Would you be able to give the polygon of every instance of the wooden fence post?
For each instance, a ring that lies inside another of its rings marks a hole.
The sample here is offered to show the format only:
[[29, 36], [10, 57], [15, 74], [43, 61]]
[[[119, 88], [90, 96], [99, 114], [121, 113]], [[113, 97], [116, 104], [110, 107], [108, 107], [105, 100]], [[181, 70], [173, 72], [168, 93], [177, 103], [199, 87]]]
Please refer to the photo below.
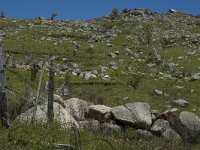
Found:
[[7, 128], [9, 127], [9, 122], [8, 113], [7, 102], [6, 87], [6, 79], [4, 67], [5, 67], [4, 60], [3, 45], [0, 39], [0, 101], [1, 117], [1, 121], [3, 126]]
[[54, 74], [53, 63], [51, 59], [51, 65], [49, 71], [49, 76], [48, 91], [48, 111], [47, 109], [48, 120], [49, 124], [51, 122], [53, 122], [54, 114], [53, 109], [54, 93]]
[[36, 106], [37, 107], [40, 94], [41, 86], [42, 88], [42, 83], [44, 76], [45, 66], [46, 68], [45, 63], [45, 61], [43, 61], [41, 70], [40, 75], [38, 86], [36, 97], [35, 103], [37, 104], [35, 104]]

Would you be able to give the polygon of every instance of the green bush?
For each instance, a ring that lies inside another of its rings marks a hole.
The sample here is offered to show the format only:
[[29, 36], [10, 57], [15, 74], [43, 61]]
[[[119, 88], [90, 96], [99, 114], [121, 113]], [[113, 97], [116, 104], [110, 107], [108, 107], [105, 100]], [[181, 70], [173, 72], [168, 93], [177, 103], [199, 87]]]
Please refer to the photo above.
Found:
[[114, 7], [112, 10], [111, 16], [114, 18], [118, 16], [119, 15], [119, 11], [117, 7]]

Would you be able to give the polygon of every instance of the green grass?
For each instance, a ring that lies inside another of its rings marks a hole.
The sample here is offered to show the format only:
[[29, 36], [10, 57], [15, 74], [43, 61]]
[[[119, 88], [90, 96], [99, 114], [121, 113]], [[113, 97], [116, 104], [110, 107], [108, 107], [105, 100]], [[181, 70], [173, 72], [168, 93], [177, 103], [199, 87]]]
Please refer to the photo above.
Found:
[[195, 27], [189, 30], [191, 33], [200, 33], [200, 27], [198, 26], [196, 27]]
[[147, 140], [140, 140], [134, 129], [127, 129], [117, 134], [111, 135], [104, 132], [97, 133], [93, 133], [89, 131], [82, 131], [78, 132], [75, 130], [70, 131], [62, 128], [59, 124], [55, 123], [48, 125], [39, 123], [35, 124], [25, 123], [13, 123], [11, 127], [7, 130], [1, 128], [0, 133], [1, 131], [0, 144], [1, 142], [0, 148], [7, 150], [12, 150], [16, 149], [21, 150], [27, 149], [32, 150], [54, 150], [54, 143], [61, 144], [69, 144], [75, 146], [77, 150], [98, 150], [102, 149], [109, 150], [128, 150], [132, 149], [141, 150], [143, 149], [148, 150], [159, 148], [166, 149], [175, 149], [175, 146], [179, 146], [178, 150], [184, 148], [182, 143], [178, 143], [170, 144], [159, 138], [155, 137], [151, 139]]

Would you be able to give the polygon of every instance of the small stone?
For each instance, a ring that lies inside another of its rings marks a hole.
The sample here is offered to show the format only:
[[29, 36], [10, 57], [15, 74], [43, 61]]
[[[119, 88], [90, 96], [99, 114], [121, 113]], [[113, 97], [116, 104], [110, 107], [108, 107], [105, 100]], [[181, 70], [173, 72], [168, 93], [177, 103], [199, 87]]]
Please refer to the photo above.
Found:
[[183, 99], [179, 99], [177, 100], [173, 100], [172, 103], [178, 106], [185, 107], [189, 105], [189, 102]]
[[109, 47], [112, 47], [112, 44], [110, 43], [105, 44]]
[[133, 53], [129, 48], [125, 48], [125, 51], [128, 56], [133, 56]]
[[114, 53], [109, 53], [108, 56], [110, 56], [112, 58], [116, 58], [117, 55]]
[[200, 73], [195, 73], [197, 74], [193, 74], [191, 77], [191, 80], [199, 80], [200, 78]]
[[114, 62], [110, 62], [109, 65], [113, 70], [117, 70], [118, 68], [117, 64]]
[[151, 67], [155, 67], [156, 65], [157, 64], [148, 63], [147, 66]]
[[159, 90], [155, 89], [154, 92], [157, 93], [155, 94], [159, 96], [163, 95], [163, 92]]

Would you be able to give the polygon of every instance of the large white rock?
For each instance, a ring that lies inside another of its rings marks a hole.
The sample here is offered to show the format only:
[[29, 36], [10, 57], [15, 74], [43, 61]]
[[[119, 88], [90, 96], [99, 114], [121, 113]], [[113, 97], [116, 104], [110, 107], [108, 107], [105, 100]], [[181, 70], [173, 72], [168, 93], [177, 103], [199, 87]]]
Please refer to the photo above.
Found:
[[95, 119], [99, 121], [105, 121], [110, 119], [111, 115], [111, 108], [107, 106], [103, 105], [93, 105], [89, 107], [88, 116], [91, 118]]
[[[36, 121], [44, 123], [48, 122], [47, 121], [47, 104], [42, 104], [44, 105], [40, 105], [33, 107], [25, 112], [19, 115], [16, 120], [19, 121]], [[55, 101], [53, 105], [54, 115], [54, 120], [55, 120], [61, 123], [62, 126], [66, 128], [70, 128], [75, 126], [77, 129], [79, 126], [75, 119], [70, 114], [63, 106], [56, 102]]]
[[193, 143], [197, 141], [200, 137], [200, 118], [192, 112], [184, 111], [180, 113], [179, 112], [175, 112], [171, 113], [170, 112], [167, 114], [167, 118], [169, 122], [172, 127], [181, 137], [185, 142]]
[[168, 142], [175, 142], [181, 139], [179, 135], [172, 129], [168, 121], [163, 119], [159, 119], [155, 121], [151, 128], [151, 131], [156, 134], [160, 135]]
[[133, 125], [135, 121], [130, 110], [123, 106], [115, 106], [117, 107], [113, 107], [111, 110], [111, 112], [113, 116], [116, 121], [126, 125]]
[[65, 101], [64, 102], [65, 106], [68, 111], [76, 120], [81, 121], [85, 120], [85, 114], [88, 112], [89, 106], [92, 104], [88, 102], [77, 98], [72, 98], [70, 99], [69, 99]]
[[150, 107], [147, 103], [139, 102], [135, 102], [133, 103], [129, 103], [124, 106], [129, 109], [131, 112], [133, 117], [134, 123], [135, 126], [139, 128], [149, 128], [151, 126], [152, 122], [151, 111]]

